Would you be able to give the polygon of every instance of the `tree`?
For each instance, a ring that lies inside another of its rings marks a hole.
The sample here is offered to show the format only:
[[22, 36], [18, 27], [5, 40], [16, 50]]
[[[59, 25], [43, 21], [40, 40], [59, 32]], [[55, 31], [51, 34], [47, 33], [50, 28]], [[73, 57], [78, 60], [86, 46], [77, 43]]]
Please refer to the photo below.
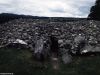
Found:
[[96, 20], [100, 20], [100, 0], [96, 0], [96, 1], [95, 5], [91, 7], [90, 13], [88, 17], [88, 19]]

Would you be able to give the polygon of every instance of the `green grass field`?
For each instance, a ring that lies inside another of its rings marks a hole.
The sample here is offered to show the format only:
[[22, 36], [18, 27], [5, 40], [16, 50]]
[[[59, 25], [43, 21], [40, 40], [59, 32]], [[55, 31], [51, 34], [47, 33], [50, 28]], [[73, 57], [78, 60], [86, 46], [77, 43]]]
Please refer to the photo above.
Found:
[[14, 73], [14, 75], [100, 75], [100, 56], [93, 56], [85, 57], [81, 56], [83, 57], [74, 56], [73, 59], [72, 63], [68, 64], [62, 64], [62, 62], [60, 62], [60, 68], [59, 70], [55, 70], [53, 69], [51, 64], [50, 61], [45, 62], [45, 66], [47, 66], [46, 68], [38, 62], [34, 60], [34, 58], [32, 56], [31, 52], [28, 50], [13, 49], [9, 49], [3, 48], [4, 49], [0, 49], [0, 73]]

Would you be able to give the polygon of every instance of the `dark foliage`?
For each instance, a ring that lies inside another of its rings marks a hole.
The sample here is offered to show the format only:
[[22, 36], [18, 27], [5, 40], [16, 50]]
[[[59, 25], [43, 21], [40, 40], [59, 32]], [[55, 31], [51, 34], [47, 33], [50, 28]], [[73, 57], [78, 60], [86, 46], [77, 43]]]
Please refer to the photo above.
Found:
[[89, 13], [88, 19], [99, 20], [100, 20], [100, 0], [96, 0], [96, 1], [95, 5], [91, 7], [90, 14]]

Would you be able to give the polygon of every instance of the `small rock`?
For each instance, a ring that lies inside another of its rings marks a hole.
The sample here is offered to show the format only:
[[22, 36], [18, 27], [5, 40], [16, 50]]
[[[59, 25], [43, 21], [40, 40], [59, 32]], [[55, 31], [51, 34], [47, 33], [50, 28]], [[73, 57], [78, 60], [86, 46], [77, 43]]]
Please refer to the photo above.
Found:
[[68, 63], [72, 62], [72, 56], [67, 53], [62, 55], [62, 60], [64, 64], [68, 64]]

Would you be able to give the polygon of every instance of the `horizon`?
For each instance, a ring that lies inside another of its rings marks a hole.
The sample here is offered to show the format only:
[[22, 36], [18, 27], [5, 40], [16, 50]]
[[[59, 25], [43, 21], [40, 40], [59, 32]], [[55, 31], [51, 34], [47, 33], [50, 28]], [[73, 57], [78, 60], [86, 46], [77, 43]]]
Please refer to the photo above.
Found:
[[0, 15], [5, 14], [11, 15], [9, 14], [13, 15], [24, 16], [36, 17], [40, 17], [53, 18], [88, 18], [86, 17], [59, 17], [61, 16], [56, 17], [50, 16], [52, 17], [44, 16], [39, 16], [29, 15], [21, 14], [9, 13], [0, 13]]

